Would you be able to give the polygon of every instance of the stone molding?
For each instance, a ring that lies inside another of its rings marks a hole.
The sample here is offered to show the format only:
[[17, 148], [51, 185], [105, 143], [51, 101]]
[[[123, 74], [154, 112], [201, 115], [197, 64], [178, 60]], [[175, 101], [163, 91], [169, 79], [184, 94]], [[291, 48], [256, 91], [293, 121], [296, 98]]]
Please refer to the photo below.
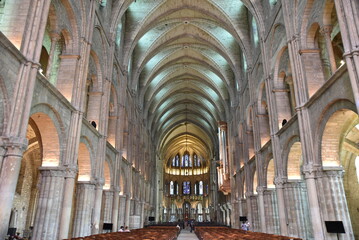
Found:
[[42, 177], [65, 177], [66, 175], [66, 169], [62, 167], [41, 167], [39, 168]]

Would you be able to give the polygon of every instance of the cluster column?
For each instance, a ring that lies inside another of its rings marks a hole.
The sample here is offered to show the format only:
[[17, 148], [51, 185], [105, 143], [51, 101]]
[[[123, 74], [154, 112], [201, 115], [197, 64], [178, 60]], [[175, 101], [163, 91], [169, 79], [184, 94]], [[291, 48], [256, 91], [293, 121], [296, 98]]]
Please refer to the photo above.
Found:
[[36, 214], [35, 218], [33, 235], [32, 239], [57, 239], [59, 227], [61, 211], [61, 205], [64, 192], [63, 193], [65, 180], [66, 170], [62, 168], [58, 168], [40, 167], [41, 177], [39, 195]]

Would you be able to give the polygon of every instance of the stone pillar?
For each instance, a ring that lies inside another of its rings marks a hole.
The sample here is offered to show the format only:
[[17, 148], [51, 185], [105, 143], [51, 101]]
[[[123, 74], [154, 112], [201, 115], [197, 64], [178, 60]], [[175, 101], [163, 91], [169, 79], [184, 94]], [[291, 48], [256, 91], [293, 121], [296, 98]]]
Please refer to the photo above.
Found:
[[[342, 221], [345, 229], [345, 234], [340, 234], [340, 239], [355, 239], [348, 207], [344, 188], [343, 183], [343, 171], [342, 167], [326, 167], [324, 171], [316, 173], [316, 181], [318, 192], [318, 196], [321, 208], [320, 210], [324, 221]], [[329, 239], [332, 234], [325, 233], [325, 237]]]
[[320, 33], [324, 36], [326, 44], [326, 47], [328, 55], [330, 65], [331, 73], [332, 74], [336, 71], [337, 67], [336, 65], [334, 53], [332, 43], [331, 41], [332, 25], [326, 25], [321, 28]]
[[35, 219], [32, 239], [36, 240], [49, 239], [57, 239], [58, 237], [61, 212], [65, 179], [65, 169], [61, 168], [40, 167], [41, 176], [38, 202]]
[[288, 227], [288, 236], [295, 236], [304, 239], [313, 239], [312, 232], [312, 228], [310, 225], [310, 219], [308, 219], [309, 212], [308, 203], [308, 198], [305, 183], [297, 180], [295, 181], [289, 181], [285, 184], [286, 206], [287, 217]]
[[276, 191], [271, 189], [272, 190], [265, 190], [263, 194], [264, 202], [264, 206], [266, 214], [266, 223], [267, 227], [266, 228], [266, 232], [272, 234], [280, 234], [280, 230], [278, 212], [278, 207]]
[[120, 203], [119, 201], [118, 218], [118, 228], [125, 225], [125, 219], [126, 203], [126, 196], [124, 195], [119, 195], [119, 199]]
[[69, 231], [71, 220], [71, 216], [73, 203], [73, 199], [75, 183], [75, 178], [77, 173], [77, 169], [75, 168], [67, 168], [65, 174], [64, 194], [63, 198], [62, 207], [61, 219], [60, 222], [59, 239], [64, 239], [69, 238]]
[[249, 221], [252, 225], [253, 220], [251, 204], [251, 201], [250, 196], [253, 195], [249, 192], [247, 192], [245, 193], [246, 199], [247, 215], [248, 222]]
[[112, 211], [112, 222], [113, 226], [112, 231], [115, 232], [119, 229], [119, 222], [118, 224], [119, 216], [119, 187], [114, 187], [113, 194]]
[[[48, 80], [50, 80], [50, 74], [53, 67], [53, 63], [55, 55], [56, 45], [59, 39], [60, 39], [60, 35], [57, 33], [54, 32], [50, 33], [51, 40], [51, 44], [49, 56], [47, 68], [42, 70], [46, 70], [45, 75]], [[53, 84], [55, 84], [54, 82]]]
[[274, 181], [274, 182], [276, 189], [278, 204], [279, 221], [280, 225], [280, 231], [281, 235], [285, 235], [286, 236], [288, 235], [287, 220], [285, 209], [286, 209], [284, 195], [284, 185], [285, 181], [284, 179], [280, 177], [276, 177]]
[[266, 215], [264, 207], [264, 200], [263, 196], [264, 188], [263, 186], [258, 186], [256, 190], [257, 190], [258, 196], [258, 202], [259, 214], [260, 220], [261, 226], [260, 224], [261, 229], [261, 233], [262, 232], [266, 233], [267, 232], [266, 227], [267, 223], [266, 222]]
[[98, 234], [100, 229], [100, 226], [102, 202], [103, 188], [104, 182], [101, 178], [95, 185], [95, 194], [94, 207], [92, 221], [92, 228], [91, 233], [94, 234]]
[[359, 30], [357, 27], [357, 23], [359, 22], [359, 18], [358, 13], [359, 5], [358, 1], [346, 0], [334, 0], [335, 4], [335, 8], [337, 12], [337, 16], [340, 28], [344, 49], [344, 58], [346, 62], [348, 71], [352, 86], [356, 105], [358, 111], [359, 109], [359, 78], [358, 80], [359, 72]]
[[[113, 203], [115, 191], [109, 190], [104, 190], [103, 193], [103, 223], [110, 223], [114, 224], [114, 219], [112, 215], [115, 207], [114, 206], [114, 201]], [[112, 231], [116, 231], [117, 227], [117, 218], [118, 216], [116, 214], [115, 218], [116, 224], [116, 228], [113, 227]], [[102, 229], [101, 227], [100, 225], [100, 229]], [[118, 209], [118, 204], [117, 207]]]
[[251, 226], [250, 230], [255, 231], [260, 231], [260, 222], [258, 208], [258, 196], [253, 194], [250, 196], [251, 202], [250, 200], [251, 204], [252, 222], [250, 222]]
[[317, 171], [312, 164], [307, 164], [303, 166], [303, 172], [305, 175], [305, 180], [308, 192], [308, 196], [310, 211], [311, 221], [311, 225], [313, 228], [313, 234], [315, 239], [324, 239], [323, 221], [320, 214], [320, 207], [317, 192], [315, 177], [316, 171]]
[[20, 144], [22, 143], [14, 144], [6, 147], [6, 152], [3, 157], [2, 162], [0, 177], [0, 200], [1, 204], [0, 213], [0, 239], [4, 239], [7, 234], [9, 220], [17, 183], [21, 165], [21, 161], [23, 152], [26, 146], [26, 143]]
[[95, 185], [89, 182], [77, 182], [77, 188], [76, 199], [77, 197], [75, 215], [73, 224], [74, 226], [73, 233], [73, 237], [80, 237], [87, 236], [91, 235], [91, 224], [94, 212], [93, 210], [94, 202]]
[[130, 222], [130, 213], [131, 201], [131, 197], [130, 195], [126, 195], [126, 199], [125, 212], [125, 222], [124, 220], [125, 225], [127, 225], [128, 226]]
[[140, 228], [143, 228], [144, 226], [145, 218], [144, 220], [145, 213], [144, 215], [145, 207], [145, 202], [140, 202], [141, 209], [140, 222]]

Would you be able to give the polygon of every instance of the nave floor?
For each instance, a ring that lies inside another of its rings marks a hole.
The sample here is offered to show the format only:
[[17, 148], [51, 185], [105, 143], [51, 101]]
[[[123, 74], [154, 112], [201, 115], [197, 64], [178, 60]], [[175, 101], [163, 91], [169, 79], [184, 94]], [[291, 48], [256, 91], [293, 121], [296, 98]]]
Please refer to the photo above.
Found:
[[178, 240], [198, 240], [198, 239], [194, 232], [191, 233], [189, 230], [183, 229], [182, 229], [177, 239]]

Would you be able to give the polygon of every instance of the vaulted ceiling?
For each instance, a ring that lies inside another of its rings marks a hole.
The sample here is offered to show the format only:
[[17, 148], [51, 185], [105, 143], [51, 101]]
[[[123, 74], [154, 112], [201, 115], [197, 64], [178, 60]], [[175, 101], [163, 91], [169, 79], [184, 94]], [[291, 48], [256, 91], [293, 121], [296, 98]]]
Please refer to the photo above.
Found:
[[227, 121], [231, 118], [232, 110], [238, 102], [238, 93], [241, 89], [241, 81], [244, 75], [243, 70], [246, 66], [244, 55], [250, 48], [250, 37], [248, 23], [251, 15], [247, 8], [249, 3], [244, 3], [239, 0], [137, 0], [129, 4], [122, 20], [125, 31], [123, 42], [123, 65], [128, 68], [128, 84], [131, 90], [136, 93], [137, 99], [142, 109], [143, 117], [151, 134], [162, 154], [167, 158], [188, 147], [206, 157], [211, 157], [215, 146], [218, 145], [217, 135], [218, 121]]

